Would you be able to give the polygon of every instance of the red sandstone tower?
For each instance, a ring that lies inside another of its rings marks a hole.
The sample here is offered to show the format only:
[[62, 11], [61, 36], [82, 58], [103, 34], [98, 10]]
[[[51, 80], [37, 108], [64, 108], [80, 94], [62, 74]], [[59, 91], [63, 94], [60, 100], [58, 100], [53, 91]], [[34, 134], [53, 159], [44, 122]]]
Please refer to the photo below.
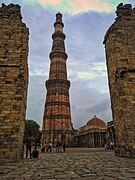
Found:
[[52, 50], [49, 57], [51, 62], [50, 65], [50, 69], [49, 78], [46, 82], [47, 93], [46, 98], [43, 121], [42, 134], [42, 143], [48, 142], [52, 142], [54, 145], [58, 140], [61, 141], [65, 141], [67, 145], [71, 145], [72, 135], [72, 127], [71, 118], [70, 105], [69, 94], [70, 82], [67, 78], [67, 72], [66, 65], [67, 55], [65, 51], [65, 46], [64, 41], [66, 36], [63, 32], [63, 29], [64, 25], [62, 21], [62, 14], [57, 12], [56, 17], [56, 21], [54, 25], [55, 30], [52, 36], [53, 41]]

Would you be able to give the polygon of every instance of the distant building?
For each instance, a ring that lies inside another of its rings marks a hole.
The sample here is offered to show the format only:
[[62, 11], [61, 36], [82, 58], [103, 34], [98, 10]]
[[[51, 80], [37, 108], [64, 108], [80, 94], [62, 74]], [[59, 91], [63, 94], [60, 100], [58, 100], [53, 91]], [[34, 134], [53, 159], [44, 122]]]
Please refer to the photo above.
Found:
[[80, 147], [101, 147], [105, 144], [106, 140], [106, 138], [107, 126], [105, 122], [94, 115], [94, 117], [87, 122], [86, 125], [83, 126], [79, 128], [79, 130], [74, 136], [74, 145]]

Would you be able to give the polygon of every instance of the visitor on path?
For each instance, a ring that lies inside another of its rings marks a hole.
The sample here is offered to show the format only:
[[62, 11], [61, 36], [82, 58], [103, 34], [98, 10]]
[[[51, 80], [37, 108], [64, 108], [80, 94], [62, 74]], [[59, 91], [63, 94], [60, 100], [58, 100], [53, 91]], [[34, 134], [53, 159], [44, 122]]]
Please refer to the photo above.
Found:
[[106, 151], [107, 149], [107, 143], [105, 143], [104, 148]]
[[63, 152], [65, 152], [65, 142], [63, 142]]
[[108, 140], [105, 142], [104, 148], [105, 150], [109, 149], [109, 144], [110, 144]]
[[48, 151], [49, 146], [47, 142], [45, 145], [45, 149], [47, 153]]
[[62, 142], [59, 142], [59, 152], [61, 152], [62, 148]]
[[26, 142], [25, 144], [24, 142], [24, 154], [26, 154], [27, 146]]
[[110, 148], [113, 149], [114, 149], [114, 144], [112, 140], [110, 143]]
[[56, 152], [59, 152], [59, 142], [57, 140], [56, 145]]
[[42, 143], [40, 143], [40, 150], [43, 146]]
[[51, 153], [52, 151], [52, 143], [50, 141], [48, 149]]
[[42, 146], [41, 148], [41, 152], [45, 152], [45, 146]]
[[26, 160], [28, 157], [28, 150], [29, 152], [30, 158], [32, 158], [31, 149], [31, 137], [27, 137], [26, 142]]
[[38, 151], [36, 146], [35, 146], [33, 151], [32, 154], [33, 159], [34, 158], [38, 158], [39, 154], [39, 151]]

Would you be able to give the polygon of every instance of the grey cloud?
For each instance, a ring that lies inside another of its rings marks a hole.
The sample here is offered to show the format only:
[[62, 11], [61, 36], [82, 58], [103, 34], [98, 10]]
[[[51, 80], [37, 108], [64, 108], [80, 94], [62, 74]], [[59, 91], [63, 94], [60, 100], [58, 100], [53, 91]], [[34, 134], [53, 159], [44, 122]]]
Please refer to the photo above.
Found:
[[[103, 89], [104, 87], [104, 92], [108, 92], [107, 80], [107, 76], [93, 80], [79, 79], [76, 73], [81, 70], [84, 71], [88, 71], [90, 66], [91, 68], [95, 62], [105, 62], [105, 57], [103, 43], [103, 38], [105, 33], [107, 29], [114, 19], [114, 14], [107, 14], [93, 13], [92, 12], [88, 13], [80, 14], [75, 16], [63, 15], [63, 21], [65, 25], [64, 30], [65, 35], [66, 33], [66, 50], [69, 57], [67, 63], [69, 76], [68, 77], [71, 82], [70, 95], [71, 102], [72, 118], [75, 129], [83, 125], [97, 112], [98, 115], [102, 117], [103, 120], [111, 120], [111, 110], [108, 104], [108, 108], [103, 109], [102, 106], [107, 104], [109, 96], [103, 94]], [[23, 5], [21, 0], [19, 2], [22, 10], [23, 20], [29, 28], [30, 32], [29, 49], [29, 72], [34, 76], [30, 76], [29, 88], [27, 106], [27, 118], [33, 119], [37, 121], [42, 126], [42, 121], [44, 108], [46, 88], [45, 87], [45, 80], [47, 80], [49, 75], [49, 69], [50, 61], [48, 56], [51, 50], [52, 42], [51, 36], [54, 30], [53, 24], [55, 20], [55, 16], [54, 12], [48, 11], [37, 5], [38, 4], [31, 6]], [[95, 73], [98, 73], [98, 70], [95, 70]], [[17, 0], [13, 2], [18, 2]]]
[[[73, 124], [75, 128], [78, 128], [85, 124], [89, 119], [93, 117], [94, 114], [96, 114], [102, 119], [106, 121], [111, 119], [111, 110], [109, 110], [109, 104], [108, 106], [109, 96], [107, 93], [102, 93], [97, 89], [93, 88], [89, 88], [88, 83], [87, 81], [79, 80], [74, 80], [76, 81], [71, 81], [70, 96], [71, 106], [72, 118]], [[30, 76], [29, 89], [28, 97], [27, 112], [27, 118], [36, 120], [40, 125], [42, 128], [43, 113], [44, 109], [45, 97], [46, 93], [45, 82], [48, 78], [48, 76]], [[108, 107], [108, 108], [102, 108], [101, 106]], [[100, 110], [100, 106], [102, 109], [103, 110]]]
[[[89, 81], [83, 81], [78, 80], [71, 82], [71, 88], [70, 92], [71, 96], [72, 117], [73, 123], [75, 128], [80, 128], [78, 127], [82, 126], [91, 118], [96, 114], [98, 117], [102, 119], [106, 122], [111, 120], [112, 119], [111, 108], [110, 109], [109, 95], [106, 91], [106, 93], [101, 93], [100, 90], [100, 86], [98, 86], [98, 88], [93, 87], [89, 87], [88, 85]], [[100, 109], [101, 107], [101, 111]]]
[[43, 76], [30, 76], [29, 79], [28, 97], [27, 100], [27, 111], [26, 118], [29, 119], [33, 119], [38, 122], [38, 125], [39, 123], [41, 127], [42, 125], [43, 113], [44, 109], [45, 97], [46, 90], [45, 85], [45, 80], [47, 80], [47, 77]]
[[107, 29], [114, 19], [114, 14], [108, 15], [110, 14], [105, 14], [103, 15], [99, 13], [94, 13], [90, 12], [92, 13], [87, 13], [81, 14], [77, 16], [74, 16], [65, 20], [65, 25], [66, 23], [65, 30], [66, 34], [68, 38], [67, 39], [67, 51], [68, 51], [71, 58], [76, 59], [76, 61], [82, 62], [82, 63], [94, 60], [98, 60], [98, 58], [94, 58], [95, 56], [97, 57], [98, 56], [102, 58], [100, 59], [105, 59], [104, 57], [104, 53], [103, 40], [105, 33]]
[[109, 108], [110, 110], [110, 102], [108, 98], [108, 96], [106, 96], [106, 99], [102, 100], [99, 99], [99, 103], [93, 106], [88, 109], [86, 109], [87, 114], [89, 112], [93, 112], [95, 114], [100, 114], [100, 113], [105, 111]]

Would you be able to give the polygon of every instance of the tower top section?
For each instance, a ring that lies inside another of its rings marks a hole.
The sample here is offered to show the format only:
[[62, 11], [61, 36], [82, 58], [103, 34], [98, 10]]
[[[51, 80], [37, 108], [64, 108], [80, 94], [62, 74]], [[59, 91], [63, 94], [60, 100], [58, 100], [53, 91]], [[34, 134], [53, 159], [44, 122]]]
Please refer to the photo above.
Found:
[[62, 15], [59, 11], [56, 15], [56, 20], [54, 24], [54, 33], [52, 35], [53, 42], [51, 54], [50, 52], [50, 59], [52, 59], [54, 57], [62, 57], [66, 60], [67, 59], [67, 55], [65, 51], [65, 45], [64, 41], [66, 37], [64, 33], [63, 34], [63, 29], [64, 25], [62, 21]]
[[63, 29], [64, 25], [62, 21], [62, 15], [59, 11], [56, 15], [56, 22], [54, 24], [55, 29], [57, 26], [61, 26]]
[[59, 11], [56, 15], [56, 17], [61, 16], [62, 18], [62, 15]]

